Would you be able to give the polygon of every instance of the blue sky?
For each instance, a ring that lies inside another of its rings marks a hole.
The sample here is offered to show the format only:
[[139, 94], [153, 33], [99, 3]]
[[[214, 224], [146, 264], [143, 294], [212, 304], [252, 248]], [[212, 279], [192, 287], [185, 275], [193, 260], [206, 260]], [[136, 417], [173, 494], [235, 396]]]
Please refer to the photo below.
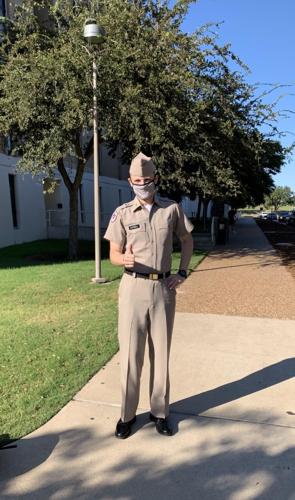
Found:
[[[295, 0], [232, 0], [199, 0], [191, 5], [189, 13], [183, 26], [184, 31], [191, 32], [200, 26], [209, 22], [223, 22], [218, 31], [220, 43], [230, 43], [233, 51], [246, 63], [251, 72], [246, 79], [251, 83], [262, 83], [285, 84], [290, 86], [273, 93], [271, 99], [284, 95], [278, 106], [279, 109], [287, 109], [295, 111], [295, 60], [294, 56], [295, 48]], [[282, 172], [274, 178], [276, 185], [289, 185], [295, 192], [295, 154], [292, 159], [283, 167]], [[279, 120], [279, 130], [289, 133], [281, 140], [284, 145], [288, 145], [295, 141], [295, 113], [288, 118]], [[262, 92], [266, 87], [261, 87]]]

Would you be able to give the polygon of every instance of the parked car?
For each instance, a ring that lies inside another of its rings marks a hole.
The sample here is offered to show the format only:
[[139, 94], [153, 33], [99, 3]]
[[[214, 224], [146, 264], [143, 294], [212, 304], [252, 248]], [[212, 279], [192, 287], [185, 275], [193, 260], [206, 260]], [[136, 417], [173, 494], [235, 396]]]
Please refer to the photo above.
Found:
[[267, 219], [269, 213], [267, 212], [260, 212], [259, 214], [259, 218], [265, 220]]
[[275, 212], [270, 212], [269, 214], [268, 212], [267, 219], [267, 220], [276, 221], [278, 221], [278, 214]]
[[280, 211], [278, 212], [277, 213], [278, 217], [278, 221], [280, 222], [287, 223], [289, 219], [291, 212], [289, 211]]
[[294, 225], [295, 225], [295, 211], [291, 211], [289, 215], [288, 222], [289, 224]]

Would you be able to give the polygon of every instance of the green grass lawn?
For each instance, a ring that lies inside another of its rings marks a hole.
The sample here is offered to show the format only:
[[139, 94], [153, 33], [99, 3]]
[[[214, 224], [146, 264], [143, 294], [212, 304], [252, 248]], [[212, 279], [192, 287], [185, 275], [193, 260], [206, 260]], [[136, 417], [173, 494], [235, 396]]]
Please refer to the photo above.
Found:
[[[295, 210], [295, 204], [293, 205], [284, 205], [279, 207], [278, 210], [279, 211], [291, 211]], [[256, 207], [247, 207], [243, 209], [242, 210], [249, 212], [260, 212], [260, 207], [264, 205], [263, 204]], [[265, 209], [263, 207], [263, 211], [272, 212], [274, 208], [275, 207], [272, 207]]]
[[[111, 265], [106, 259], [102, 263], [102, 274], [111, 281], [106, 285], [95, 285], [90, 282], [94, 272], [94, 260], [81, 260], [75, 263], [63, 262], [67, 243], [60, 241], [39, 241], [0, 249], [0, 302], [1, 306], [0, 329], [0, 444], [28, 433], [45, 422], [59, 410], [113, 355], [118, 350], [117, 337], [117, 289], [122, 269]], [[191, 269], [196, 266], [205, 254], [196, 251], [191, 260]], [[84, 242], [83, 255], [87, 259], [87, 252], [93, 252], [93, 243]], [[173, 253], [173, 269], [178, 269], [179, 253]]]

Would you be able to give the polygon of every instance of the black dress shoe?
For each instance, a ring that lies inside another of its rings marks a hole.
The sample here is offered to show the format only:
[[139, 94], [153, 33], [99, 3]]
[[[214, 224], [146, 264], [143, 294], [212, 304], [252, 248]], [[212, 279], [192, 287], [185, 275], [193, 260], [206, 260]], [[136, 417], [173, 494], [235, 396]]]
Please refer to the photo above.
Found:
[[133, 424], [134, 424], [136, 420], [136, 415], [133, 419], [127, 422], [122, 422], [121, 418], [117, 423], [115, 433], [116, 438], [125, 439], [129, 436], [131, 432], [131, 428]]
[[169, 427], [168, 420], [167, 418], [159, 418], [150, 413], [150, 420], [156, 423], [156, 429], [158, 433], [163, 435], [170, 436], [173, 434], [171, 428]]

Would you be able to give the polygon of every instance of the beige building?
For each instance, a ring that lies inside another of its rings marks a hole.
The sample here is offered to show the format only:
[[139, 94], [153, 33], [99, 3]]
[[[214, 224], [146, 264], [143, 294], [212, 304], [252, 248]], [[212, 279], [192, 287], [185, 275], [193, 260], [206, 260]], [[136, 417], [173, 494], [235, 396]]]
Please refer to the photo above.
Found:
[[[29, 174], [22, 174], [17, 171], [18, 158], [13, 157], [6, 154], [0, 153], [0, 247], [41, 239], [52, 238], [67, 238], [69, 225], [69, 199], [68, 192], [58, 171], [55, 172], [54, 179], [47, 179], [41, 176], [33, 176]], [[101, 172], [105, 174], [100, 176], [100, 210], [102, 231], [104, 231], [115, 208], [119, 205], [130, 200], [134, 196], [127, 181], [120, 178], [129, 169], [123, 167], [121, 163], [117, 158], [113, 159], [108, 155], [106, 150], [102, 147], [101, 158]], [[94, 239], [94, 231], [93, 174], [90, 165], [84, 174], [78, 195], [79, 239]], [[75, 174], [75, 168], [70, 159], [67, 162], [67, 170], [72, 181]], [[53, 180], [55, 187], [53, 192], [47, 191]]]

